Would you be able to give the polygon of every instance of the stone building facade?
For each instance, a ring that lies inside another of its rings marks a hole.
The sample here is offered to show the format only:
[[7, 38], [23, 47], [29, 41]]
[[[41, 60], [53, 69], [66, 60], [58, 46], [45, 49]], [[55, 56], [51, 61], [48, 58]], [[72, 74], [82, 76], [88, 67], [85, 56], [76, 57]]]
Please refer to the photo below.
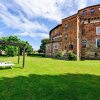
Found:
[[100, 4], [98, 5], [87, 7], [83, 9], [79, 10], [77, 14], [71, 16], [64, 19], [62, 19], [62, 23], [58, 25], [50, 31], [49, 36], [50, 41], [46, 46], [46, 55], [51, 56], [55, 56], [56, 52], [60, 51], [64, 54], [71, 50], [77, 55], [77, 59], [100, 59]]

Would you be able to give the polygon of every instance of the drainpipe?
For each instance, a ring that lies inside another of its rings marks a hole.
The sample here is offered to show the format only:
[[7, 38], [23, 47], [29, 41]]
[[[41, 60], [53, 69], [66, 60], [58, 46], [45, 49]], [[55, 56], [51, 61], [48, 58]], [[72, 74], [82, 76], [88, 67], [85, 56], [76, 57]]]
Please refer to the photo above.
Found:
[[80, 20], [78, 15], [77, 17], [77, 61], [81, 60], [80, 59]]

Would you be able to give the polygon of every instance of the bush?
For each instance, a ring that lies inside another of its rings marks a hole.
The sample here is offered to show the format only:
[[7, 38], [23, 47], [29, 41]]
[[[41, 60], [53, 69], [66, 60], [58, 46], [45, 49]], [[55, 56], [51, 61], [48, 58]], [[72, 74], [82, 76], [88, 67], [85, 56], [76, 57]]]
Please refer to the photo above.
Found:
[[61, 53], [60, 51], [56, 53], [55, 57], [58, 58], [62, 58], [62, 51]]
[[7, 48], [5, 50], [6, 55], [12, 57], [19, 55], [18, 54], [18, 48], [16, 47], [11, 46], [7, 46]]
[[68, 55], [68, 60], [76, 60], [76, 54], [75, 54], [71, 51], [69, 51], [67, 57]]

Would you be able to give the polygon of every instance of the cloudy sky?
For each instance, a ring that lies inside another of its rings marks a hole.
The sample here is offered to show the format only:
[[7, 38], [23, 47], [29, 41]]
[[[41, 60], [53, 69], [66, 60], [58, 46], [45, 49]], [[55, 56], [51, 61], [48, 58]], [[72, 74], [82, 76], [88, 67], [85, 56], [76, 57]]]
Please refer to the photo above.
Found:
[[48, 38], [49, 31], [55, 26], [62, 21], [61, 20], [61, 19], [76, 13], [78, 9], [80, 9], [88, 6], [95, 5], [100, 3], [100, 0], [0, 0], [0, 37], [8, 36], [11, 35], [15, 35], [19, 37], [21, 39], [27, 41], [32, 45], [35, 50], [39, 49], [41, 39], [46, 38]]

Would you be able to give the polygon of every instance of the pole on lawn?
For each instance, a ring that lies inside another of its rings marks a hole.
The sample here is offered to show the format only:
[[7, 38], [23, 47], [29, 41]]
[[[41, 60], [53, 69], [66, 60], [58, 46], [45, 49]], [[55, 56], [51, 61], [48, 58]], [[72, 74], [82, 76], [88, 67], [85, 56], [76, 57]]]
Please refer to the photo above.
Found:
[[18, 49], [18, 65], [20, 61], [20, 46]]
[[25, 65], [25, 45], [23, 48], [23, 69]]

